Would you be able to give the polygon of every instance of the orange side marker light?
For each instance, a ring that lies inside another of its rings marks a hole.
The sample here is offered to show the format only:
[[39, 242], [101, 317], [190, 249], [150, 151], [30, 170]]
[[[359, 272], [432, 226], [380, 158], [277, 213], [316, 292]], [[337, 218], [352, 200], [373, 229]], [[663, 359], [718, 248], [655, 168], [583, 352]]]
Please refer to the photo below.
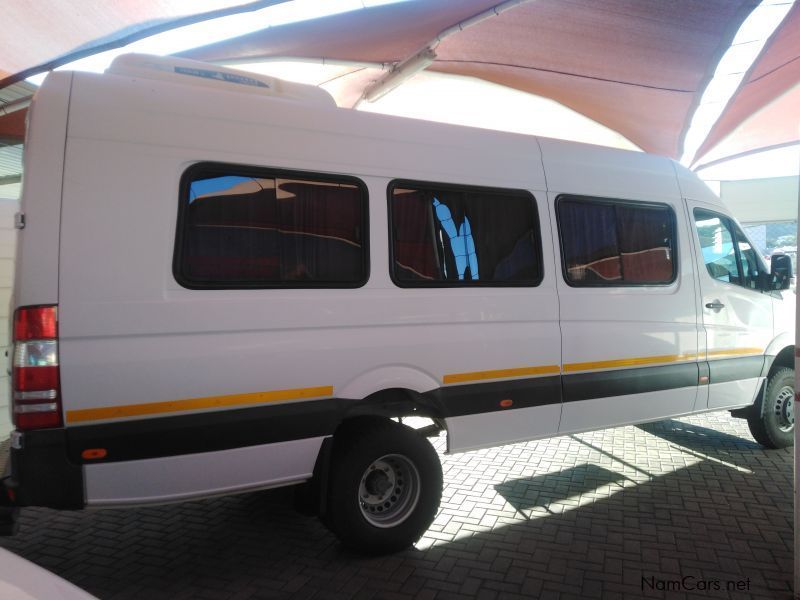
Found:
[[93, 460], [105, 458], [107, 455], [107, 450], [104, 448], [94, 448], [92, 449], [86, 449], [82, 451], [81, 455], [83, 459], [88, 460]]
[[499, 402], [500, 407], [505, 408], [510, 408], [513, 404], [513, 400], [509, 399], [504, 399]]

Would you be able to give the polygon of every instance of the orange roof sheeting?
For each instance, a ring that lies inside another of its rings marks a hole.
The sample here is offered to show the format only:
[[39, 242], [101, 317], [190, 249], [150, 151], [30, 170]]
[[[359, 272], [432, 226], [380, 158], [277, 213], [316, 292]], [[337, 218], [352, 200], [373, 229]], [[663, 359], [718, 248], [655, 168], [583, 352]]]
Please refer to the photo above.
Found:
[[0, 140], [5, 139], [9, 139], [23, 141], [25, 133], [25, 118], [28, 110], [24, 109], [9, 114], [0, 116]]

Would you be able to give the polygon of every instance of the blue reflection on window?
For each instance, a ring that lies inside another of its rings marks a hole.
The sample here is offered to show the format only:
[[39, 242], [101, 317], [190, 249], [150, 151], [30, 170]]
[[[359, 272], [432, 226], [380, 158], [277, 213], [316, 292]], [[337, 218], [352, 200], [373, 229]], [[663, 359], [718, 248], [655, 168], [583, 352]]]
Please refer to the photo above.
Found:
[[189, 203], [193, 202], [196, 198], [203, 196], [211, 195], [218, 192], [225, 191], [242, 183], [253, 180], [249, 177], [233, 176], [222, 176], [206, 179], [196, 180], [191, 183], [189, 194]]
[[455, 260], [459, 280], [463, 280], [467, 266], [469, 265], [471, 280], [479, 280], [477, 257], [469, 219], [465, 216], [464, 221], [458, 228], [452, 217], [450, 209], [434, 197], [433, 204], [436, 216], [440, 223], [442, 228], [449, 237], [451, 247]]

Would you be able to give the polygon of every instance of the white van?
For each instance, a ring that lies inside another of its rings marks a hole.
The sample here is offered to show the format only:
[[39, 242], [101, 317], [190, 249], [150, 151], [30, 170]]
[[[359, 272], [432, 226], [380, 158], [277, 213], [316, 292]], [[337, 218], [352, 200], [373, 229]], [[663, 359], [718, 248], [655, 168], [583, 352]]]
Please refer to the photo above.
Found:
[[[73, 509], [159, 503], [303, 483], [306, 498], [346, 545], [368, 552], [394, 551], [415, 541], [435, 517], [441, 493], [441, 465], [425, 437], [445, 430], [449, 453], [712, 410], [736, 409], [762, 444], [776, 448], [792, 443], [794, 295], [786, 291], [791, 273], [784, 260], [773, 259], [772, 274], [720, 201], [695, 175], [667, 158], [561, 141], [376, 115], [338, 108], [318, 89], [195, 62], [132, 55], [119, 58], [106, 74], [50, 73], [33, 101], [27, 139], [14, 301], [13, 415], [16, 426], [4, 494], [7, 516], [26, 505]], [[405, 416], [426, 416], [434, 424], [417, 431], [400, 422]]]

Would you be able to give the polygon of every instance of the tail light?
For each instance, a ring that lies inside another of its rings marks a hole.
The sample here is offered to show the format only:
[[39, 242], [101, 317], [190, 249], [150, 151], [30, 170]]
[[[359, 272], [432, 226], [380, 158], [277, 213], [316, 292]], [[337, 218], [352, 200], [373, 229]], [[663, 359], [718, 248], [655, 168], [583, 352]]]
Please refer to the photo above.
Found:
[[20, 430], [27, 430], [62, 426], [58, 350], [57, 306], [31, 306], [18, 308], [14, 315], [12, 380], [14, 424]]

